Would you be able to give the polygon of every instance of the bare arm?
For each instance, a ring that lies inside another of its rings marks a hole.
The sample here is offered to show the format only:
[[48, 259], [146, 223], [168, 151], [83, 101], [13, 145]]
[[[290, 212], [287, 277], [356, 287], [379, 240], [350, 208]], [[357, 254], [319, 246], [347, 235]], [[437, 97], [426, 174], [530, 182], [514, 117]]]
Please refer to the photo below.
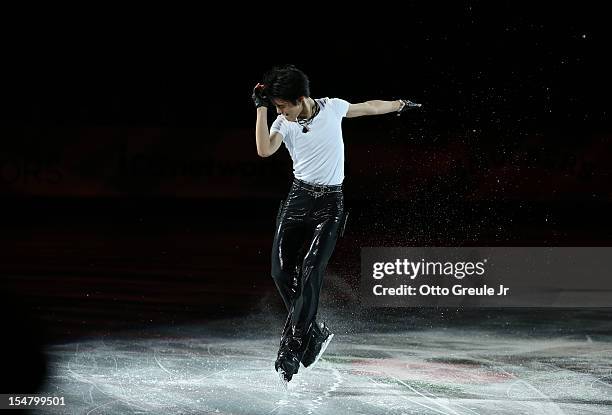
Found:
[[256, 127], [255, 131], [257, 152], [260, 157], [268, 157], [276, 152], [282, 142], [282, 135], [275, 131], [271, 136], [269, 133], [267, 121], [267, 107], [264, 106], [257, 108], [257, 114]]
[[402, 106], [401, 100], [390, 101], [374, 100], [364, 102], [355, 104], [350, 104], [346, 116], [348, 118], [370, 115], [377, 115], [390, 113], [399, 111]]
[[396, 112], [401, 113], [413, 108], [417, 108], [423, 105], [419, 104], [406, 99], [401, 99], [399, 100], [390, 101], [374, 100], [356, 104], [349, 104], [349, 108], [346, 115], [347, 118], [369, 115], [375, 115], [386, 114], [392, 112]]

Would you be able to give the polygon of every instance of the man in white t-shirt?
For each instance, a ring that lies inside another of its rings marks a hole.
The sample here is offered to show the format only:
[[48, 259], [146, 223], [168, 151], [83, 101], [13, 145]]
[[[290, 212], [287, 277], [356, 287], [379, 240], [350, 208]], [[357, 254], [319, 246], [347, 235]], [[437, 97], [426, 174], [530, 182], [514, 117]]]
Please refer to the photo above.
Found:
[[[333, 335], [325, 325], [315, 322], [324, 272], [346, 219], [342, 189], [344, 174], [344, 147], [341, 124], [343, 118], [401, 112], [420, 105], [407, 100], [386, 101], [376, 100], [353, 104], [338, 98], [311, 99], [308, 78], [302, 71], [291, 65], [273, 68], [264, 75], [263, 81], [254, 87], [253, 98], [257, 110], [256, 145], [258, 154], [263, 157], [273, 155], [283, 142], [293, 161], [294, 180], [288, 195], [279, 208], [272, 251], [271, 273], [288, 313], [274, 367], [286, 384], [298, 371], [300, 363], [305, 367], [314, 364], [324, 351]], [[278, 116], [268, 131], [267, 106], [276, 106]]]

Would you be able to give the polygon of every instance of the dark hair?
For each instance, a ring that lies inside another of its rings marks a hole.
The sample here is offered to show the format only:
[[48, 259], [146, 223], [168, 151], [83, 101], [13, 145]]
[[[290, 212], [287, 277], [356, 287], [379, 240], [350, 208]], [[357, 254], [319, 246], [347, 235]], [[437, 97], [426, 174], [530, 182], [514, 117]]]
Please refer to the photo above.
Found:
[[297, 104], [298, 98], [302, 96], [309, 97], [310, 95], [309, 80], [306, 74], [293, 65], [285, 65], [275, 67], [265, 73], [262, 82], [265, 86], [266, 95], [271, 99], [277, 98], [292, 102], [294, 105]]

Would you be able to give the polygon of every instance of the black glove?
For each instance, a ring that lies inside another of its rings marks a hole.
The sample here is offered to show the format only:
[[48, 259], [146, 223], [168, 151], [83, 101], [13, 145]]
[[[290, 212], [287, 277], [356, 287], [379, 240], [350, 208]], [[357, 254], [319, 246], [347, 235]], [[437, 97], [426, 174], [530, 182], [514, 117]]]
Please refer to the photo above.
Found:
[[400, 99], [401, 103], [402, 101], [402, 105], [401, 107], [398, 111], [398, 115], [407, 111], [410, 109], [417, 108], [422, 106], [422, 104], [419, 104], [406, 99]]
[[256, 107], [256, 108], [263, 107], [268, 107], [269, 105], [269, 101], [266, 93], [265, 92], [265, 85], [259, 83], [253, 88], [252, 98]]

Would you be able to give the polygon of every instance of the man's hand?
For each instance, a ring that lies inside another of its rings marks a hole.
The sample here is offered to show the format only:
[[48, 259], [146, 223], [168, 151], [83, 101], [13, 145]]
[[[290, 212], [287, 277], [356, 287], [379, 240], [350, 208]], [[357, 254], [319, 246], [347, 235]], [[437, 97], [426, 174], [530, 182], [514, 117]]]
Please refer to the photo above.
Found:
[[262, 107], [266, 107], [266, 109], [269, 105], [269, 101], [266, 93], [265, 92], [265, 85], [259, 83], [253, 88], [252, 98], [256, 108]]
[[400, 99], [400, 107], [398, 111], [398, 116], [402, 113], [407, 111], [408, 110], [413, 108], [417, 108], [422, 106], [422, 104], [419, 104], [406, 99]]

